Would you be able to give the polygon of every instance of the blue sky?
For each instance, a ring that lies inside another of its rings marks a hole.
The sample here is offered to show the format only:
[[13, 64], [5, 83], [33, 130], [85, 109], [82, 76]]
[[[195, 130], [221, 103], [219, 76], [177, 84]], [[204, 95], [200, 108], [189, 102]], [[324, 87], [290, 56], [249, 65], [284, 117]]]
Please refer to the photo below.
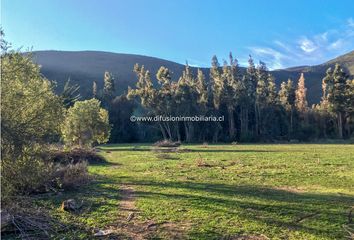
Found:
[[39, 50], [96, 50], [147, 55], [184, 63], [188, 61], [190, 65], [201, 66], [209, 66], [211, 57], [216, 54], [221, 62], [223, 58], [227, 59], [231, 50], [240, 63], [244, 65], [250, 53], [256, 60], [264, 60], [271, 69], [294, 66], [318, 64], [354, 49], [354, 0], [291, 0], [287, 1], [273, 0], [242, 0], [196, 0], [192, 1], [184, 0], [50, 0], [1, 0], [1, 24], [6, 34], [6, 38], [16, 48]]

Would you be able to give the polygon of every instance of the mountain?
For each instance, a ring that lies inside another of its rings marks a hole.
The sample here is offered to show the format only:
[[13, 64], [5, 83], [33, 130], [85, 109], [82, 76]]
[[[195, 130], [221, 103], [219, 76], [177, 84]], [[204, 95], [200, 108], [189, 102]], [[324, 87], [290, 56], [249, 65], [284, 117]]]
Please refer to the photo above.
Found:
[[[153, 80], [156, 80], [155, 75], [160, 66], [164, 66], [168, 68], [173, 72], [172, 77], [176, 81], [184, 69], [184, 65], [162, 59], [139, 55], [92, 51], [80, 51], [76, 52], [66, 51], [35, 51], [33, 54], [34, 61], [41, 65], [41, 71], [43, 75], [49, 79], [57, 82], [57, 91], [60, 92], [69, 77], [72, 83], [76, 83], [80, 85], [81, 93], [84, 97], [91, 97], [93, 80], [97, 82], [99, 88], [103, 88], [103, 75], [105, 71], [112, 72], [115, 78], [117, 93], [121, 93], [127, 90], [128, 86], [134, 87], [137, 80], [133, 70], [134, 63], [138, 63], [144, 65], [151, 73]], [[322, 64], [314, 66], [304, 66], [272, 71], [278, 85], [289, 78], [297, 81], [301, 72], [304, 72], [308, 91], [308, 100], [310, 104], [319, 102], [322, 92], [321, 88], [322, 78], [324, 77], [326, 69], [338, 62], [348, 69], [349, 74], [354, 75], [354, 51]], [[207, 77], [209, 76], [209, 68], [201, 68]], [[191, 67], [192, 71], [196, 73], [197, 68]]]
[[306, 86], [308, 90], [308, 101], [310, 104], [317, 103], [320, 101], [322, 94], [322, 80], [325, 75], [326, 71], [329, 67], [333, 67], [338, 62], [347, 72], [350, 76], [354, 77], [354, 50], [348, 53], [331, 60], [319, 65], [311, 66], [302, 66], [289, 68], [280, 70], [275, 70], [271, 72], [275, 76], [277, 84], [279, 84], [289, 78], [296, 80], [299, 78], [301, 72], [303, 72], [306, 80]]
[[128, 86], [134, 87], [137, 79], [133, 69], [134, 63], [144, 64], [146, 69], [150, 70], [152, 78], [156, 76], [155, 75], [160, 66], [165, 66], [175, 73], [173, 76], [175, 81], [179, 74], [183, 71], [184, 67], [183, 65], [169, 61], [157, 58], [130, 54], [120, 54], [107, 52], [87, 51], [74, 52], [64, 51], [35, 51], [33, 53], [34, 61], [41, 65], [41, 71], [43, 75], [49, 79], [57, 82], [58, 89], [62, 89], [65, 82], [69, 77], [72, 83], [80, 84], [81, 89], [82, 96], [89, 96], [92, 92], [92, 87], [93, 81], [97, 82], [98, 88], [103, 88], [103, 76], [105, 71], [112, 72], [114, 76], [117, 90], [118, 92], [122, 92], [126, 90]]

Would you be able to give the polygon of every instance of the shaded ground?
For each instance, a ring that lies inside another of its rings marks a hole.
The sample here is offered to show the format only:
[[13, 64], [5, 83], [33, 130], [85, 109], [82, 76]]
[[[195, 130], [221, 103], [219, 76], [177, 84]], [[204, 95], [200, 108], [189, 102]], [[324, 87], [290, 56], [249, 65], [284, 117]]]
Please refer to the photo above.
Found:
[[[92, 234], [100, 229], [111, 229], [115, 232], [109, 237], [121, 239], [304, 239], [345, 239], [348, 235], [342, 225], [348, 224], [348, 213], [354, 202], [354, 145], [295, 145], [221, 145], [203, 146], [197, 145], [183, 146], [187, 151], [161, 153], [152, 151], [148, 145], [109, 145], [101, 147], [101, 154], [108, 160], [108, 164], [90, 166], [90, 172], [96, 176], [96, 180], [82, 189], [41, 201], [39, 203], [51, 207], [62, 221], [77, 227], [65, 236], [76, 236], [78, 240], [94, 238]], [[82, 212], [75, 214], [59, 212], [56, 208], [62, 199], [66, 199], [72, 197], [84, 200], [85, 204]]]

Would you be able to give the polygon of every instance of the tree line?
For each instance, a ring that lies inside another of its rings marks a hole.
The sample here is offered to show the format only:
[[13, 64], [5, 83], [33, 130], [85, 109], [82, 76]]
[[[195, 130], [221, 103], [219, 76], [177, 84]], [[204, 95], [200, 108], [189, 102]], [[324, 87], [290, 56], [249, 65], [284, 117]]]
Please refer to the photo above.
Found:
[[[114, 96], [115, 89], [113, 76], [107, 71], [104, 76], [104, 89], [99, 91], [95, 82], [93, 86], [93, 96], [100, 99], [109, 113], [112, 126], [111, 142], [130, 141], [152, 141], [162, 138], [174, 141], [197, 142], [217, 142], [221, 141], [230, 142], [236, 141], [245, 142], [298, 141], [310, 141], [331, 138], [352, 138], [354, 127], [353, 109], [354, 101], [354, 82], [339, 64], [327, 70], [322, 84], [323, 95], [320, 103], [309, 106], [307, 100], [306, 77], [303, 72], [295, 85], [293, 78], [283, 82], [278, 89], [275, 83], [275, 79], [269, 71], [265, 63], [261, 61], [256, 65], [250, 55], [246, 72], [242, 71], [236, 58], [230, 53], [229, 60], [220, 64], [216, 56], [212, 57], [209, 81], [200, 69], [194, 75], [187, 63], [178, 81], [172, 81], [172, 72], [162, 65], [156, 73], [157, 84], [152, 80], [150, 71], [143, 66], [136, 64], [133, 70], [138, 78], [135, 88], [128, 88], [127, 92], [119, 96]], [[146, 123], [130, 123], [129, 118], [131, 114], [149, 116], [194, 116], [198, 115], [211, 116], [225, 116], [225, 122], [168, 122]]]

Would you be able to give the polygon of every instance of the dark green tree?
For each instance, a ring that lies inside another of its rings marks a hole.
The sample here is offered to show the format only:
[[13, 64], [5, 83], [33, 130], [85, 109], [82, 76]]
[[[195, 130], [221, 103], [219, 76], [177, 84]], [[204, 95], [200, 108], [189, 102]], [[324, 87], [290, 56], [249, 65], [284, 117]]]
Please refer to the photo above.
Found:
[[115, 95], [115, 87], [114, 78], [112, 74], [110, 72], [106, 71], [104, 74], [104, 79], [103, 98], [103, 106], [107, 108], [109, 108], [113, 99]]
[[347, 84], [348, 76], [339, 64], [336, 64], [333, 71], [331, 69], [327, 70], [325, 78], [323, 79], [324, 85], [324, 94], [323, 99], [328, 102], [328, 110], [333, 113], [336, 114], [337, 120], [338, 137], [343, 139], [343, 125], [344, 115], [346, 111], [347, 99]]

